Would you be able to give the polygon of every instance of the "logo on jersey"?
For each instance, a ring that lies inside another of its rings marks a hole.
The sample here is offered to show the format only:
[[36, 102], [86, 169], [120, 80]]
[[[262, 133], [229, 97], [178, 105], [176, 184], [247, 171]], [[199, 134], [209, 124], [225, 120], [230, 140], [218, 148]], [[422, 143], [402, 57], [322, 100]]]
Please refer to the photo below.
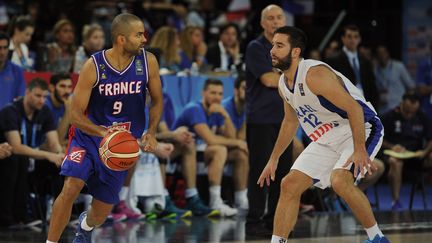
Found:
[[122, 82], [110, 83], [103, 83], [98, 85], [98, 89], [100, 94], [104, 96], [112, 96], [128, 94], [141, 94], [142, 90], [142, 81], [129, 81], [131, 82], [124, 81], [120, 81]]
[[68, 160], [72, 161], [76, 163], [81, 163], [83, 161], [86, 151], [84, 149], [77, 147], [72, 147], [71, 151], [68, 156]]
[[305, 96], [304, 88], [303, 87], [303, 83], [299, 83], [298, 85], [301, 96]]
[[144, 74], [143, 65], [141, 60], [136, 60], [135, 64], [136, 74], [137, 75], [142, 75]]
[[107, 79], [106, 75], [104, 74], [106, 73], [102, 73], [101, 78], [102, 79]]
[[109, 129], [123, 129], [129, 131], [130, 131], [131, 123], [132, 122], [113, 122], [113, 124], [112, 125], [108, 127], [104, 126], [102, 127]]
[[105, 71], [105, 65], [103, 64], [99, 64], [99, 68], [101, 71]]

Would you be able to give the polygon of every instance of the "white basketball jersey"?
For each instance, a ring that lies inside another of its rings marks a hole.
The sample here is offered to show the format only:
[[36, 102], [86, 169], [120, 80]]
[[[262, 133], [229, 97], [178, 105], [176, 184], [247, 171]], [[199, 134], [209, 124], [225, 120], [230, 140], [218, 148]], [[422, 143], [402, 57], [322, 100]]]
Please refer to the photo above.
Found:
[[376, 116], [376, 112], [370, 103], [365, 100], [360, 90], [352, 84], [350, 80], [340, 73], [331, 68], [329, 65], [323, 62], [310, 59], [306, 60], [302, 59], [299, 64], [294, 81], [293, 90], [289, 90], [284, 81], [284, 74], [282, 74], [279, 80], [279, 89], [284, 97], [284, 99], [296, 112], [297, 117], [302, 128], [312, 141], [324, 144], [329, 144], [337, 141], [339, 137], [344, 137], [352, 133], [350, 127], [348, 118], [346, 112], [340, 109], [322, 96], [317, 96], [310, 91], [306, 82], [306, 76], [310, 67], [320, 65], [324, 65], [331, 69], [335, 74], [341, 78], [344, 84], [345, 88], [354, 99], [362, 106], [365, 120], [365, 127], [368, 128], [372, 125], [366, 123]]

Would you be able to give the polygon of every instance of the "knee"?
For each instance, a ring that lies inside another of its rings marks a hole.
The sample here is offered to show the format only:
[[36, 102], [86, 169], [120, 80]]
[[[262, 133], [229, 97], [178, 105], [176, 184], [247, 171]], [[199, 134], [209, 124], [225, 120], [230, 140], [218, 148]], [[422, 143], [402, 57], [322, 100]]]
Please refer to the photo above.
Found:
[[[350, 187], [354, 187], [354, 182], [350, 181], [352, 180], [347, 180], [345, 176], [343, 176], [338, 173], [334, 174], [333, 174], [331, 182], [332, 189], [339, 195], [342, 193], [349, 191], [352, 188]], [[347, 172], [349, 173], [348, 170]]]
[[248, 157], [248, 155], [244, 152], [238, 149], [235, 150], [229, 153], [232, 153], [232, 157], [235, 162], [236, 163], [241, 164], [243, 166], [249, 166]]
[[226, 158], [228, 153], [227, 151], [227, 147], [222, 145], [212, 145], [211, 149], [215, 157], [222, 158]]
[[83, 185], [80, 184], [82, 183], [78, 183], [70, 181], [65, 181], [63, 188], [61, 192], [61, 196], [67, 200], [73, 202], [77, 197], [81, 191]]
[[284, 177], [281, 181], [281, 194], [282, 194], [286, 197], [294, 197], [299, 196], [301, 195], [301, 191], [300, 193], [296, 191], [297, 186], [296, 185], [296, 181], [294, 177], [292, 175], [288, 174], [288, 175]]

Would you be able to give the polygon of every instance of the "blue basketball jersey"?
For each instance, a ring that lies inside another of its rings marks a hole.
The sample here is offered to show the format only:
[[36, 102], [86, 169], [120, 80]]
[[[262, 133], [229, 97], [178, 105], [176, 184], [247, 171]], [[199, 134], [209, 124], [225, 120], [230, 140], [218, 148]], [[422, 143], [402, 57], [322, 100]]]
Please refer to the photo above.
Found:
[[115, 69], [108, 61], [106, 57], [106, 51], [104, 50], [93, 55], [92, 58], [95, 64], [97, 73], [97, 79], [93, 88], [87, 110], [87, 115], [90, 120], [97, 125], [101, 125], [106, 127], [115, 126], [122, 126], [131, 131], [132, 135], [137, 138], [141, 137], [145, 128], [146, 123], [145, 118], [145, 106], [147, 89], [148, 75], [148, 64], [144, 48], [140, 55], [134, 56], [130, 64], [121, 72]]

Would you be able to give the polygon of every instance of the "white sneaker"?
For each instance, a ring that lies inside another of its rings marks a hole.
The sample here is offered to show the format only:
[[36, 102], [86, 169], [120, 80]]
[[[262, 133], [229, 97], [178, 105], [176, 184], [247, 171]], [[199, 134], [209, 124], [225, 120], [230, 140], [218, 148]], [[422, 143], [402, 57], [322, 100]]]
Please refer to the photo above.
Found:
[[235, 207], [240, 210], [248, 210], [249, 208], [249, 206], [248, 199], [242, 199], [244, 200], [236, 201], [235, 203]]
[[219, 201], [215, 203], [211, 206], [211, 208], [219, 211], [221, 216], [224, 217], [231, 217], [237, 215], [238, 211], [236, 208], [233, 208], [227, 205], [221, 201]]

